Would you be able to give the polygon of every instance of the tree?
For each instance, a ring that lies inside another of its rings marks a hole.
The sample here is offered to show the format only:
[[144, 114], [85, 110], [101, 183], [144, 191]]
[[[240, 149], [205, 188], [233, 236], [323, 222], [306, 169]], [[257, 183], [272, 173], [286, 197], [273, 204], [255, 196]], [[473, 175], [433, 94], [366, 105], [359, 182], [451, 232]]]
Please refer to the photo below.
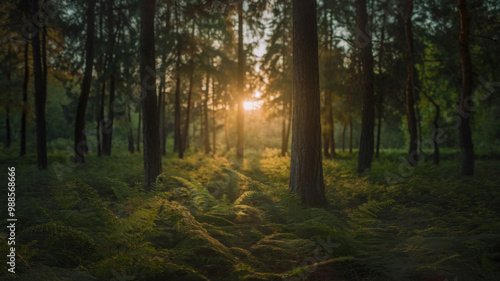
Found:
[[326, 203], [324, 187], [322, 162], [321, 147], [320, 93], [319, 88], [318, 43], [316, 11], [316, 0], [293, 0], [293, 7], [293, 117], [290, 182], [290, 190], [300, 196], [306, 206], [322, 205]]
[[[77, 108], [75, 124], [75, 142], [74, 146], [75, 152], [75, 163], [85, 163], [84, 155], [88, 150], [85, 134], [85, 116], [90, 90], [92, 76], [94, 56], [94, 43], [95, 37], [94, 33], [95, 25], [95, 7], [96, 1], [92, 0], [88, 1], [88, 6], [86, 14], [87, 19], [87, 23], [85, 48], [86, 52], [85, 61], [85, 70], [83, 80], [81, 86], [81, 92]], [[37, 76], [35, 72], [35, 77]]]
[[460, 108], [459, 115], [460, 121], [459, 132], [460, 144], [462, 156], [461, 173], [465, 176], [472, 176], [474, 173], [474, 152], [470, 122], [471, 118], [472, 89], [471, 84], [471, 58], [469, 48], [469, 18], [467, 4], [467, 0], [458, 0], [458, 7], [460, 15], [460, 30], [459, 45], [461, 65], [462, 75], [462, 86], [460, 98]]
[[22, 106], [21, 125], [21, 129], [20, 136], [21, 134], [20, 143], [20, 156], [26, 155], [26, 121], [28, 105], [28, 94], [29, 72], [29, 63], [28, 59], [29, 49], [29, 45], [27, 41], [25, 45], [24, 60], [24, 72], [23, 89]]
[[245, 82], [245, 59], [243, 47], [243, 0], [239, 0], [237, 4], [238, 22], [238, 58], [237, 81], [237, 101], [238, 105], [237, 110], [237, 158], [241, 160], [244, 156], [244, 107], [243, 109]]
[[366, 4], [366, 0], [356, 0], [356, 19], [357, 31], [356, 42], [359, 52], [362, 68], [362, 84], [363, 106], [360, 143], [358, 159], [358, 168], [357, 170], [360, 174], [371, 167], [372, 158], [374, 147], [374, 91], [372, 41], [370, 32], [364, 33], [368, 24], [368, 17]]
[[411, 18], [413, 13], [413, 0], [408, 0], [406, 4], [406, 12], [405, 25], [406, 37], [408, 46], [407, 63], [407, 73], [406, 96], [406, 103], [408, 127], [409, 132], [410, 136], [409, 151], [409, 162], [412, 166], [417, 164], [418, 160], [418, 154], [417, 147], [418, 143], [417, 126], [416, 116], [415, 109], [415, 100], [414, 85], [415, 79], [414, 75], [415, 71], [414, 66], [414, 47], [412, 27], [412, 22]]
[[147, 190], [155, 183], [156, 177], [160, 174], [162, 169], [160, 145], [159, 120], [159, 116], [156, 93], [156, 82], [155, 71], [155, 46], [154, 27], [155, 5], [155, 0], [141, 0], [141, 40], [140, 49], [141, 63], [140, 67], [141, 87], [141, 105], [143, 114], [143, 118], [144, 160], [144, 186]]
[[[32, 33], [33, 68], [34, 73], [35, 95], [36, 132], [37, 146], [37, 160], [39, 169], [45, 169], [47, 166], [47, 136], [46, 129], [45, 108], [47, 95], [46, 84], [44, 81], [44, 75], [42, 67], [42, 57], [40, 39], [40, 33], [38, 28], [33, 28]], [[32, 2], [33, 8], [32, 13], [32, 17], [41, 16], [38, 1], [34, 0]]]

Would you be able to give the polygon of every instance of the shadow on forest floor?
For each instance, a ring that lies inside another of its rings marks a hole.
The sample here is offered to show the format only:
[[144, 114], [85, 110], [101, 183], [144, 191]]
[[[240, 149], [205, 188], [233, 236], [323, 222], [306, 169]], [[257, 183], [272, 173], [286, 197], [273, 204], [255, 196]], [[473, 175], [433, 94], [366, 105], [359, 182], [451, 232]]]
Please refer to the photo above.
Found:
[[[356, 155], [339, 153], [335, 159], [324, 159], [324, 170], [328, 207], [305, 209], [299, 199], [288, 191], [289, 157], [279, 157], [279, 150], [266, 149], [260, 152], [248, 151], [244, 161], [232, 162], [233, 155], [217, 156], [191, 155], [182, 160], [169, 157], [163, 159], [163, 174], [158, 178], [156, 188], [149, 192], [142, 191], [142, 156], [125, 154], [101, 158], [89, 157], [85, 166], [68, 168], [57, 175], [53, 170], [39, 171], [26, 160], [7, 160], [2, 165], [15, 165], [17, 170], [17, 214], [16, 269], [18, 280], [431, 280], [499, 280], [500, 234], [500, 187], [499, 161], [481, 157], [476, 164], [477, 175], [473, 178], [458, 177], [458, 162], [452, 160], [456, 152], [445, 153], [444, 160], [440, 168], [426, 162], [403, 176], [397, 184], [387, 185], [386, 173], [401, 174], [398, 157], [405, 152], [383, 153], [368, 173], [361, 177], [355, 175]], [[50, 160], [64, 164], [65, 155], [54, 154]], [[2, 246], [7, 252], [6, 233], [2, 233]], [[15, 276], [6, 273], [1, 280]]]

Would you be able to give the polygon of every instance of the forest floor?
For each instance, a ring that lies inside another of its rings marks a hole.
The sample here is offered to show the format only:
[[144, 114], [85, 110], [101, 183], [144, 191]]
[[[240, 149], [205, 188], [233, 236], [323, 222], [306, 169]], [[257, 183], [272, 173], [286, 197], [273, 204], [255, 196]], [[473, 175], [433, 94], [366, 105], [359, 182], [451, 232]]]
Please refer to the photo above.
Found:
[[[142, 189], [142, 155], [130, 155], [124, 152], [110, 157], [89, 156], [84, 166], [74, 167], [63, 152], [49, 155], [49, 163], [57, 163], [44, 172], [37, 169], [35, 155], [21, 159], [3, 153], [0, 165], [5, 172], [7, 166], [16, 166], [16, 275], [8, 274], [6, 262], [0, 263], [0, 280], [149, 280], [447, 280], [500, 280], [500, 160], [496, 157], [481, 156], [476, 162], [476, 174], [472, 179], [459, 176], [460, 155], [455, 151], [444, 152], [441, 166], [436, 167], [429, 161], [411, 169], [398, 159], [405, 151], [390, 151], [382, 153], [381, 158], [374, 161], [372, 169], [361, 178], [356, 175], [356, 154], [339, 153], [335, 160], [324, 159], [324, 170], [328, 207], [304, 209], [299, 199], [288, 192], [289, 158], [278, 157], [279, 150], [267, 149], [261, 152], [247, 151], [245, 161], [233, 163], [234, 153], [230, 152], [223, 156], [190, 155], [181, 161], [171, 156], [163, 158], [163, 171], [154, 190], [147, 192]], [[3, 222], [0, 245], [4, 253], [8, 251], [6, 226]], [[0, 199], [7, 206], [6, 192], [2, 192]], [[6, 186], [7, 176], [1, 178], [2, 186]]]

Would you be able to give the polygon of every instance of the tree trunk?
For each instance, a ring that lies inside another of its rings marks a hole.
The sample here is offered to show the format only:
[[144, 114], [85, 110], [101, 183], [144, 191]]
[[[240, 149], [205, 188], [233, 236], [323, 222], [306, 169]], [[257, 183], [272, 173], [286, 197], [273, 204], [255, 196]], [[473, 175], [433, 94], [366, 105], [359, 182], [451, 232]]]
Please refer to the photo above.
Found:
[[[40, 36], [37, 29], [35, 27], [32, 32], [33, 67], [34, 73], [35, 106], [36, 124], [37, 152], [38, 169], [45, 169], [47, 166], [47, 144], [45, 112], [46, 97], [47, 93], [44, 87], [44, 76], [42, 68], [42, 61], [40, 49]], [[32, 0], [33, 6], [32, 17], [36, 17], [39, 12], [38, 0]]]
[[462, 89], [460, 99], [460, 109], [459, 116], [461, 121], [459, 128], [460, 144], [462, 155], [461, 174], [465, 176], [472, 176], [474, 173], [474, 151], [472, 139], [472, 133], [470, 123], [472, 113], [471, 108], [472, 104], [471, 71], [471, 58], [469, 48], [469, 18], [467, 4], [467, 0], [458, 0], [458, 7], [460, 14], [460, 36], [459, 38], [460, 54], [462, 73]]
[[76, 113], [75, 130], [75, 163], [84, 163], [85, 161], [84, 155], [88, 150], [85, 134], [85, 117], [91, 82], [94, 57], [94, 39], [95, 11], [94, 11], [96, 0], [90, 0], [88, 3], [88, 8], [86, 13], [87, 19], [87, 28], [86, 33], [87, 37], [85, 45], [86, 55], [85, 71], [82, 83], [80, 96]]
[[244, 158], [244, 111], [243, 104], [245, 97], [244, 93], [245, 73], [245, 59], [243, 47], [243, 0], [238, 1], [237, 7], [238, 11], [238, 56], [237, 89], [237, 98], [238, 102], [237, 115], [237, 158], [240, 159]]
[[132, 122], [130, 110], [130, 105], [127, 105], [128, 117], [129, 126], [128, 139], [128, 149], [131, 154], [135, 153], [134, 152], [134, 143], [132, 126]]
[[8, 85], [7, 86], [7, 94], [6, 115], [6, 137], [5, 148], [9, 148], [11, 144], [11, 137], [10, 118], [10, 104], [11, 100], [10, 99], [11, 95], [10, 91], [11, 75], [9, 71], [7, 74]]
[[103, 130], [104, 122], [104, 113], [105, 95], [106, 83], [104, 78], [101, 85], [101, 89], [100, 100], [98, 104], [99, 110], [97, 124], [97, 154], [99, 158], [102, 155], [104, 142], [103, 137], [104, 139], [104, 128]]
[[208, 110], [209, 90], [209, 85], [210, 83], [209, 76], [207, 73], [206, 84], [206, 88], [203, 107], [204, 133], [203, 137], [204, 143], [205, 154], [208, 155], [211, 151], [209, 135], [210, 135], [209, 125], [208, 116]]
[[26, 121], [28, 105], [28, 94], [29, 72], [29, 61], [28, 57], [29, 51], [29, 45], [27, 41], [25, 45], [24, 60], [24, 72], [23, 89], [22, 106], [21, 127], [20, 152], [20, 156], [24, 156], [26, 153]]
[[[166, 141], [165, 118], [165, 75], [162, 73], [165, 73], [165, 69], [163, 66], [161, 71], [162, 75], [162, 76], [160, 80], [160, 86], [158, 92], [158, 99], [159, 121], [160, 143], [160, 150], [162, 155], [166, 155]], [[165, 55], [162, 60], [162, 64], [166, 63], [165, 62]]]
[[345, 152], [345, 136], [347, 124], [345, 122], [344, 124], [342, 134], [342, 151]]
[[[189, 86], [188, 95], [188, 99], [186, 113], [186, 114], [183, 137], [183, 147], [185, 151], [187, 149], [189, 133], [190, 115], [191, 112], [192, 96], [194, 80], [194, 59], [195, 58], [191, 57], [190, 64], [191, 69], [190, 70]], [[194, 54], [191, 55], [194, 56]]]
[[300, 196], [305, 206], [317, 206], [326, 204], [326, 200], [324, 188], [321, 147], [321, 130], [318, 51], [318, 43], [316, 9], [316, 0], [293, 0], [293, 122], [290, 179], [290, 190]]
[[412, 24], [411, 19], [413, 11], [413, 0], [408, 0], [407, 3], [406, 12], [405, 27], [408, 46], [407, 73], [406, 96], [406, 104], [408, 127], [409, 132], [410, 136], [409, 153], [409, 162], [412, 167], [418, 163], [418, 143], [417, 126], [415, 113], [414, 76], [414, 65], [413, 60], [414, 50], [412, 28]]
[[108, 113], [108, 118], [106, 122], [104, 122], [103, 129], [103, 142], [104, 146], [103, 154], [109, 156], [111, 155], [112, 139], [113, 132], [114, 112], [113, 106], [115, 101], [115, 76], [111, 74], [110, 79], [110, 83]]
[[[181, 75], [181, 54], [182, 56], [181, 50], [182, 44], [180, 35], [178, 35], [177, 50], [177, 56], [176, 69], [177, 73], [176, 84], [176, 88], [174, 106], [174, 152], [178, 152], [178, 156], [181, 160], [183, 157], [183, 153], [184, 151], [182, 143], [181, 130], [181, 118], [180, 97]], [[178, 5], [176, 2], [175, 8], [176, 24], [178, 30], [179, 26], [179, 16]], [[177, 34], [179, 34], [178, 31], [177, 29]]]
[[212, 142], [213, 146], [213, 150], [212, 152], [215, 156], [216, 152], [216, 115], [215, 117], [216, 111], [216, 106], [215, 87], [215, 79], [212, 78], [212, 129], [212, 138], [213, 138]]
[[358, 32], [356, 42], [360, 51], [360, 57], [363, 71], [362, 72], [362, 82], [363, 106], [361, 130], [360, 145], [358, 157], [358, 173], [360, 174], [371, 167], [374, 145], [374, 86], [373, 63], [372, 47], [371, 34], [363, 34], [363, 32], [368, 25], [368, 17], [366, 4], [366, 0], [356, 0], [356, 21]]
[[378, 69], [380, 84], [377, 101], [378, 103], [377, 109], [378, 117], [377, 128], [376, 151], [376, 158], [379, 159], [380, 153], [381, 130], [383, 111], [383, 98], [385, 87], [385, 81], [382, 67], [382, 63], [384, 55], [385, 27], [386, 22], [385, 20], [386, 18], [384, 13], [382, 21], [381, 35], [379, 53], [378, 65]]
[[226, 143], [226, 151], [229, 151], [231, 146], [230, 145], [229, 130], [228, 117], [228, 113], [227, 104], [225, 109], [224, 116], [224, 127]]
[[141, 141], [141, 137], [140, 137], [142, 133], [141, 127], [142, 121], [142, 112], [140, 108], [139, 109], [138, 125], [137, 132], [137, 152], [141, 152], [141, 145], [140, 147]]
[[353, 99], [354, 83], [354, 70], [355, 72], [354, 65], [354, 55], [352, 55], [351, 60], [351, 68], [350, 81], [349, 102], [349, 132], [350, 130], [349, 139], [349, 153], [352, 154], [353, 152], [353, 132], [352, 111], [352, 103]]
[[156, 94], [156, 77], [151, 77], [151, 73], [155, 74], [155, 46], [154, 27], [155, 5], [155, 0], [141, 0], [141, 38], [140, 51], [141, 63], [140, 67], [141, 85], [141, 96], [144, 97], [141, 102], [144, 122], [143, 136], [144, 140], [144, 187], [149, 190], [155, 183], [157, 177], [161, 172], [162, 168], [160, 146], [160, 141], [159, 126], [158, 122], [159, 118]]
[[115, 101], [115, 71], [113, 53], [115, 41], [114, 21], [113, 12], [114, 0], [107, 0], [107, 23], [108, 37], [110, 38], [108, 52], [108, 58], [110, 85], [109, 95], [108, 116], [107, 120], [102, 127], [103, 131], [103, 154], [109, 156], [111, 155], [112, 141], [113, 132], [114, 114], [114, 110], [113, 106]]
[[377, 131], [376, 148], [376, 158], [379, 159], [380, 153], [380, 148], [381, 132], [382, 114], [382, 106], [379, 102], [379, 106], [377, 111], [378, 113], [378, 115], [377, 120], [378, 118], [377, 125]]

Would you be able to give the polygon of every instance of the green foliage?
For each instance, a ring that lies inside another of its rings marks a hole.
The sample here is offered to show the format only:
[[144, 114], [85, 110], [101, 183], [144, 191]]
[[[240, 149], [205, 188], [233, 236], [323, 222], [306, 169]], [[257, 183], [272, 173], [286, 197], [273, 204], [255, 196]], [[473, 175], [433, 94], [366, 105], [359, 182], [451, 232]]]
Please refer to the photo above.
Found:
[[[95, 277], [102, 281], [123, 276], [137, 280], [282, 280], [282, 278], [363, 280], [406, 280], [445, 276], [452, 280], [456, 276], [469, 280], [497, 280], [500, 224], [499, 219], [497, 160], [478, 160], [478, 177], [472, 179], [456, 178], [457, 163], [445, 159], [454, 159], [454, 151], [443, 151], [444, 161], [439, 168], [426, 163], [415, 168], [414, 173], [396, 185], [388, 186], [383, 175], [390, 170], [397, 175], [401, 151], [384, 151], [379, 161], [374, 162], [370, 171], [361, 178], [355, 175], [356, 163], [355, 156], [340, 154], [337, 160], [324, 160], [325, 185], [329, 204], [326, 208], [305, 208], [298, 197], [288, 191], [286, 175], [290, 172], [276, 150], [267, 150], [264, 154], [250, 153], [244, 166], [230, 166], [227, 160], [194, 154], [183, 160], [166, 159], [164, 173], [159, 177], [156, 190], [144, 192], [139, 189], [135, 173], [142, 163], [137, 156], [116, 156], [119, 160], [132, 166], [118, 170], [116, 164], [107, 165], [108, 159], [87, 158], [93, 164], [77, 169], [71, 177], [63, 176], [61, 180], [35, 168], [26, 168], [32, 175], [20, 179], [20, 184], [28, 188], [19, 191], [19, 215], [27, 224], [19, 238], [20, 276], [31, 276], [35, 268], [57, 280], [69, 274], [77, 274], [84, 280]], [[69, 269], [76, 266], [84, 266], [90, 270]], [[41, 181], [37, 175], [49, 175]], [[38, 190], [32, 187], [40, 183]]]

